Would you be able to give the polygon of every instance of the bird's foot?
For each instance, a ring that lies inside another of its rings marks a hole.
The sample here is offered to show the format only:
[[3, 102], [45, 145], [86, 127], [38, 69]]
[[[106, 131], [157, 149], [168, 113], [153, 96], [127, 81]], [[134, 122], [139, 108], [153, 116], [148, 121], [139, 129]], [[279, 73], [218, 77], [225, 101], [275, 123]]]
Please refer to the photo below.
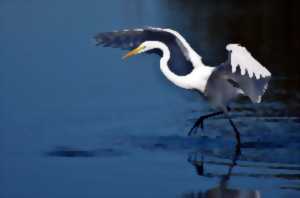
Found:
[[188, 136], [190, 136], [196, 134], [198, 131], [199, 126], [203, 131], [204, 125], [203, 127], [203, 122], [204, 118], [202, 117], [200, 117], [194, 124], [192, 128], [190, 130], [188, 134]]

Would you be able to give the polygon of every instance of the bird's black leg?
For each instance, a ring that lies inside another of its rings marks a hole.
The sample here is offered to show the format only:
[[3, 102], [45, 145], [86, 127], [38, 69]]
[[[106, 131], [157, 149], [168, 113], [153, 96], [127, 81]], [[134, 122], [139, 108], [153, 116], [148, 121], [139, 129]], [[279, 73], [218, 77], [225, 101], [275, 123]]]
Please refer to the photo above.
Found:
[[188, 134], [188, 136], [193, 135], [191, 134], [195, 134], [197, 133], [197, 129], [198, 129], [200, 125], [201, 129], [203, 129], [203, 123], [204, 119], [206, 119], [210, 117], [216, 116], [225, 113], [222, 111], [218, 111], [220, 112], [217, 112], [201, 116], [197, 119], [193, 126], [190, 130]]
[[240, 134], [234, 123], [230, 117], [228, 116], [229, 121], [234, 130], [236, 139], [237, 141], [237, 148], [240, 148], [241, 143], [240, 138]]

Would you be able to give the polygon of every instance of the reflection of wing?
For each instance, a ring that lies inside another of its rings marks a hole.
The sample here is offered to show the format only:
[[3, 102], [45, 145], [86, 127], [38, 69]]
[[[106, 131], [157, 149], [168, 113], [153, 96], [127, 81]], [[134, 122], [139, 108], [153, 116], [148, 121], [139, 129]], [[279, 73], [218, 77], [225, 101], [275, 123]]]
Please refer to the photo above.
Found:
[[[156, 28], [148, 27], [150, 28], [140, 29], [124, 30], [112, 32], [98, 33], [95, 37], [97, 45], [102, 45], [105, 47], [110, 47], [126, 49], [130, 50], [139, 46], [142, 42], [147, 41], [160, 41], [167, 45], [170, 51], [171, 57], [168, 64], [171, 70], [178, 75], [185, 75], [191, 72], [194, 66], [193, 63], [202, 59], [193, 50], [182, 36], [177, 32], [173, 30], [167, 29]], [[161, 52], [157, 50], [150, 51], [161, 55]]]
[[[260, 103], [262, 96], [268, 87], [268, 83], [271, 77], [271, 73], [256, 60], [252, 56], [245, 48], [236, 44], [229, 44], [226, 48], [229, 52], [229, 57], [227, 61], [216, 68], [216, 69], [212, 74], [209, 80], [211, 85], [208, 84], [208, 96], [213, 94], [211, 90], [221, 90], [222, 94], [222, 104], [227, 102], [241, 93], [248, 96], [252, 102]], [[218, 87], [218, 89], [215, 88]]]

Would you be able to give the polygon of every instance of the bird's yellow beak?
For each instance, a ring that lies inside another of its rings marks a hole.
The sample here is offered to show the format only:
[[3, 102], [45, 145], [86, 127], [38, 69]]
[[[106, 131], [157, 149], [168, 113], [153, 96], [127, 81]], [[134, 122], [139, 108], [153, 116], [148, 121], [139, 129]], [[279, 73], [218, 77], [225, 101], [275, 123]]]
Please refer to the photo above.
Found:
[[121, 58], [124, 59], [125, 59], [135, 55], [139, 53], [144, 47], [142, 46], [140, 46], [130, 51]]

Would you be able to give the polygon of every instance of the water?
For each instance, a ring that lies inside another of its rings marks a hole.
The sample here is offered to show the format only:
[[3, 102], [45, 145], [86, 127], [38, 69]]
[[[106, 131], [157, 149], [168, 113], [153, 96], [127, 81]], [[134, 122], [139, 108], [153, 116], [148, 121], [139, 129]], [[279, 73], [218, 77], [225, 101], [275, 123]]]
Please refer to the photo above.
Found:
[[[300, 118], [300, 90], [298, 61], [299, 43], [299, 28], [297, 24], [299, 3], [292, 2], [252, 1], [248, 3], [209, 1], [163, 1], [114, 0], [104, 3], [100, 1], [41, 1], [1, 0], [0, 5], [0, 30], [1, 95], [0, 172], [0, 194], [2, 198], [21, 197], [215, 197], [219, 194], [230, 197], [237, 196], [260, 197], [298, 197], [300, 193]], [[192, 93], [174, 87], [160, 74], [157, 56], [139, 56], [124, 62], [119, 58], [124, 52], [120, 50], [95, 47], [92, 38], [97, 32], [148, 25], [170, 27], [180, 31], [202, 56], [206, 64], [215, 65], [226, 59], [225, 45], [230, 42], [238, 42], [246, 46], [255, 56], [275, 74], [262, 104], [252, 105], [246, 100], [240, 100], [233, 107], [233, 117], [241, 132], [243, 144], [241, 155], [235, 152], [233, 134], [227, 121], [221, 117], [205, 121], [205, 130], [196, 137], [186, 137], [187, 133], [197, 116], [211, 111], [207, 103]]]

